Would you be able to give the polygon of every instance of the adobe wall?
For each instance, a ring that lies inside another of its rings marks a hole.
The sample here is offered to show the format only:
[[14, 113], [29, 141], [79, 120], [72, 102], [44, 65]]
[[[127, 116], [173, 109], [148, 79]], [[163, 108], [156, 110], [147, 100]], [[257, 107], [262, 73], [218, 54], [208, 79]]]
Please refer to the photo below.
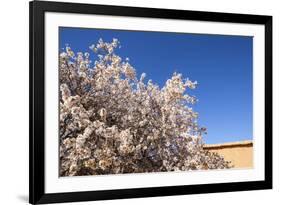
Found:
[[208, 144], [204, 145], [204, 149], [212, 152], [216, 152], [225, 158], [225, 160], [230, 161], [234, 168], [249, 168], [253, 167], [253, 142], [251, 141], [242, 141], [238, 142], [220, 144]]

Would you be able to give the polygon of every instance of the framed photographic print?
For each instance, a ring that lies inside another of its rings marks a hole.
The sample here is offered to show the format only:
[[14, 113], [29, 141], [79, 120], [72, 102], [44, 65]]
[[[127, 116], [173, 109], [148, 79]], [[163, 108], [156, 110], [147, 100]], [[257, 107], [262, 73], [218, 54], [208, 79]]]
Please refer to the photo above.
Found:
[[266, 189], [272, 188], [272, 16], [207, 12], [83, 4], [33, 1], [30, 6], [30, 203], [34, 204], [128, 198]]

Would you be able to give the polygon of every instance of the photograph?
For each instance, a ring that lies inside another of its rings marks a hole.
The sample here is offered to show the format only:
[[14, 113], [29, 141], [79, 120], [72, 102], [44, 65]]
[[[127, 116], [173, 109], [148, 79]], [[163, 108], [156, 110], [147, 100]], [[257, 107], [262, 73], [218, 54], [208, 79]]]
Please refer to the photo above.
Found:
[[29, 131], [29, 202], [33, 204], [44, 203], [72, 202], [151, 197], [272, 189], [272, 16], [259, 14], [216, 12], [209, 9], [200, 11], [142, 7], [61, 2], [33, 1], [29, 5]]
[[254, 168], [253, 157], [254, 142], [253, 135], [253, 36], [241, 35], [204, 34], [194, 33], [147, 31], [73, 27], [58, 27], [59, 44], [58, 48], [59, 82], [59, 123], [59, 171], [59, 177], [98, 175], [127, 174], [166, 172], [185, 172], [221, 170], [250, 169]]

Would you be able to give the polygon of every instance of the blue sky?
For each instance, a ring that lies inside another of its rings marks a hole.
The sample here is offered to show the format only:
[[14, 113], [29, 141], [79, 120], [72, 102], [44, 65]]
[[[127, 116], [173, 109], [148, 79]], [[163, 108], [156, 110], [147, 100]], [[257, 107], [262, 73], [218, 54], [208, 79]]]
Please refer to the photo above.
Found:
[[175, 71], [183, 74], [183, 77], [198, 81], [199, 86], [190, 93], [196, 96], [199, 100], [197, 104], [192, 107], [199, 113], [199, 124], [207, 128], [208, 134], [203, 136], [206, 143], [219, 143], [253, 139], [252, 126], [252, 107], [253, 101], [252, 88], [252, 50], [253, 44], [252, 37], [248, 36], [231, 36], [221, 35], [191, 34], [156, 32], [130, 31], [93, 29], [67, 28], [61, 27], [59, 33], [60, 41], [59, 46], [63, 49], [67, 43], [75, 52], [89, 52], [93, 55], [88, 47], [92, 44], [96, 44], [100, 37], [105, 41], [112, 41], [113, 38], [117, 38], [121, 43], [121, 48], [115, 52], [124, 59], [128, 57], [131, 63], [135, 68], [139, 77], [143, 72], [147, 74], [147, 79], [152, 79], [152, 81], [162, 87]]

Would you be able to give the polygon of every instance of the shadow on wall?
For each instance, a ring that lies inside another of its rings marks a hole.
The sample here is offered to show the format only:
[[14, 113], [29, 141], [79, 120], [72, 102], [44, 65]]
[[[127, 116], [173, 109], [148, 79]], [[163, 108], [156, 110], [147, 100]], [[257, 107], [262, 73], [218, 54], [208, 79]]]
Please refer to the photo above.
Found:
[[252, 168], [253, 166], [253, 141], [238, 141], [240, 142], [235, 142], [219, 144], [208, 144], [204, 145], [203, 149], [211, 152], [215, 152], [224, 157], [225, 160], [230, 161], [231, 161], [231, 165], [235, 168]]

